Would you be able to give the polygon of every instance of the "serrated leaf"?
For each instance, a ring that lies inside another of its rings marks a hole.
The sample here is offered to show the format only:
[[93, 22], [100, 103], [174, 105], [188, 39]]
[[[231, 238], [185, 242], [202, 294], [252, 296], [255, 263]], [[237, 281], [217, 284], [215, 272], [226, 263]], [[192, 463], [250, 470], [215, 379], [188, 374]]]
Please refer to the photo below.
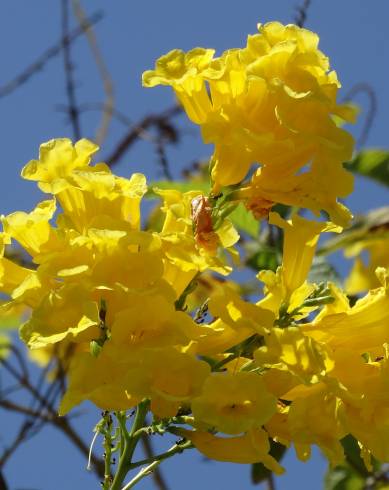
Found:
[[248, 211], [241, 202], [229, 216], [229, 218], [237, 229], [244, 232], [253, 238], [257, 238], [259, 233], [260, 226], [259, 221], [255, 219], [252, 213]]
[[389, 186], [389, 153], [387, 150], [379, 149], [369, 149], [360, 151], [352, 161], [347, 163], [345, 167], [353, 172], [367, 177], [387, 186]]
[[[252, 483], [257, 484], [261, 483], [267, 479], [271, 476], [272, 472], [261, 463], [256, 463], [251, 466], [251, 477]], [[269, 453], [273, 457], [279, 462], [282, 458], [286, 452], [287, 448], [283, 445], [274, 441], [269, 442], [271, 445]]]

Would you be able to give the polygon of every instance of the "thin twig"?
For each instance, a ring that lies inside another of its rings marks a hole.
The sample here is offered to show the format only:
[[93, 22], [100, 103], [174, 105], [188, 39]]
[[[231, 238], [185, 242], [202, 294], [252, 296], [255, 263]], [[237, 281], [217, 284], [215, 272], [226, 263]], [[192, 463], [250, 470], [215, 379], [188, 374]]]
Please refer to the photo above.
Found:
[[[38, 388], [30, 384], [29, 378], [20, 373], [6, 359], [1, 359], [0, 362], [5, 369], [16, 379], [23, 388], [27, 390], [38, 405], [36, 409], [15, 404], [3, 399], [0, 402], [0, 406], [6, 409], [14, 411], [21, 414], [26, 415], [27, 419], [22, 425], [16, 437], [9, 447], [4, 452], [0, 460], [0, 466], [6, 462], [10, 456], [17, 448], [20, 444], [38, 432], [47, 423], [51, 424], [62, 432], [80, 451], [88, 459], [89, 451], [89, 447], [79, 436], [66, 417], [59, 417], [50, 399], [54, 390], [58, 385], [61, 386], [60, 382], [51, 383], [43, 395]], [[104, 474], [104, 462], [92, 454], [91, 460], [98, 476], [102, 478]]]
[[356, 95], [360, 93], [363, 93], [367, 95], [369, 103], [369, 106], [366, 115], [365, 121], [360, 135], [356, 143], [357, 148], [363, 147], [366, 142], [368, 137], [378, 110], [378, 102], [376, 94], [373, 88], [367, 83], [362, 82], [355, 84], [343, 98], [344, 102], [353, 100]]
[[89, 29], [103, 18], [102, 12], [98, 11], [90, 16], [87, 21], [71, 31], [69, 35], [65, 38], [61, 38], [56, 44], [49, 48], [32, 63], [13, 79], [1, 87], [0, 88], [0, 98], [8, 95], [16, 89], [28, 81], [34, 74], [43, 69], [43, 68], [48, 61], [59, 54], [65, 44], [69, 44], [75, 41], [81, 34]]
[[15, 451], [21, 443], [25, 442], [27, 435], [33, 424], [32, 420], [28, 420], [23, 423], [16, 436], [14, 440], [3, 452], [0, 459], [0, 469], [4, 467], [5, 464], [10, 457]]
[[297, 7], [296, 6], [297, 13], [294, 20], [296, 25], [300, 27], [304, 26], [307, 19], [307, 16], [308, 10], [311, 4], [311, 0], [304, 0], [302, 5]]
[[[166, 483], [159, 467], [157, 467], [152, 474], [153, 481], [156, 487], [160, 490], [168, 490], [168, 487]], [[148, 459], [154, 459], [154, 453], [152, 445], [149, 436], [146, 434], [142, 434], [141, 440], [145, 454]]]
[[0, 490], [8, 490], [8, 486], [6, 482], [5, 478], [1, 470], [0, 472]]
[[130, 146], [136, 142], [139, 138], [148, 128], [161, 124], [162, 121], [166, 121], [182, 112], [182, 107], [176, 105], [158, 114], [151, 114], [145, 117], [138, 123], [131, 127], [127, 134], [118, 143], [113, 151], [104, 161], [111, 167], [117, 163], [118, 163]]
[[166, 154], [164, 141], [163, 141], [162, 137], [158, 137], [156, 141], [156, 151], [159, 158], [160, 165], [164, 176], [168, 181], [174, 180], [173, 179]]
[[79, 114], [76, 98], [75, 89], [75, 85], [73, 77], [73, 65], [71, 59], [70, 43], [65, 42], [69, 35], [69, 0], [62, 0], [61, 4], [62, 32], [64, 42], [63, 43], [63, 51], [64, 69], [66, 84], [66, 91], [68, 102], [68, 112], [73, 130], [73, 137], [78, 141], [81, 136], [81, 132]]
[[[85, 31], [87, 39], [103, 84], [103, 88], [105, 93], [104, 109], [102, 112], [102, 117], [100, 125], [95, 138], [98, 145], [101, 145], [106, 137], [114, 108], [114, 95], [113, 82], [109, 71], [106, 65], [98, 46], [97, 40], [93, 30], [91, 28]], [[72, 0], [75, 15], [79, 22], [80, 26], [89, 22], [79, 0]]]
[[272, 473], [270, 473], [266, 480], [266, 485], [268, 490], [276, 490], [276, 488], [274, 478]]

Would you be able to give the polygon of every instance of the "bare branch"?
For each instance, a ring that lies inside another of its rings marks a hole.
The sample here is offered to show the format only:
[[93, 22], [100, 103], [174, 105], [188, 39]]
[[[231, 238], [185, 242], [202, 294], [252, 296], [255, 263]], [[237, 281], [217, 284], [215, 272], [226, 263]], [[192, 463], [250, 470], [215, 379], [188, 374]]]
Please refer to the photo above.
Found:
[[59, 54], [63, 48], [65, 44], [70, 44], [76, 40], [81, 34], [89, 29], [93, 25], [100, 21], [103, 17], [103, 13], [99, 11], [89, 17], [87, 21], [83, 23], [72, 31], [69, 34], [66, 38], [61, 38], [56, 44], [49, 48], [31, 64], [12, 80], [8, 82], [0, 88], [0, 98], [4, 97], [8, 95], [25, 83], [36, 73], [42, 69], [48, 61]]
[[295, 24], [300, 27], [304, 26], [307, 19], [307, 16], [308, 10], [311, 4], [311, 0], [304, 0], [302, 5], [297, 7], [296, 6], [297, 13], [294, 19]]
[[[169, 490], [159, 467], [156, 467], [152, 474], [152, 478], [157, 489], [162, 490]], [[153, 459], [155, 455], [152, 446], [151, 442], [149, 438], [146, 434], [142, 434], [141, 440], [145, 454], [148, 459]]]
[[343, 100], [346, 101], [350, 101], [354, 99], [359, 93], [363, 93], [367, 95], [369, 104], [366, 114], [365, 121], [360, 135], [356, 143], [357, 148], [363, 147], [367, 140], [375, 118], [377, 113], [378, 107], [378, 102], [376, 94], [373, 88], [367, 83], [360, 82], [354, 85], [344, 97]]
[[74, 68], [71, 59], [70, 43], [65, 42], [69, 35], [69, 0], [61, 0], [61, 10], [63, 43], [63, 51], [64, 69], [66, 84], [66, 91], [68, 102], [68, 112], [73, 130], [73, 135], [75, 140], [79, 140], [81, 136], [81, 132], [78, 107], [76, 102], [75, 87], [73, 76], [73, 70]]
[[158, 114], [151, 114], [145, 117], [138, 123], [133, 126], [117, 145], [111, 154], [104, 161], [111, 167], [116, 164], [120, 160], [131, 145], [137, 141], [146, 130], [153, 126], [157, 126], [182, 112], [182, 107], [176, 105]]
[[[102, 113], [102, 118], [101, 123], [96, 135], [96, 144], [101, 145], [106, 137], [114, 108], [114, 97], [113, 82], [111, 76], [100, 51], [98, 47], [97, 40], [93, 30], [90, 28], [85, 30], [86, 36], [102, 81], [106, 98], [104, 102], [104, 109]], [[72, 0], [75, 15], [79, 22], [80, 26], [88, 22], [88, 20], [79, 0]]]

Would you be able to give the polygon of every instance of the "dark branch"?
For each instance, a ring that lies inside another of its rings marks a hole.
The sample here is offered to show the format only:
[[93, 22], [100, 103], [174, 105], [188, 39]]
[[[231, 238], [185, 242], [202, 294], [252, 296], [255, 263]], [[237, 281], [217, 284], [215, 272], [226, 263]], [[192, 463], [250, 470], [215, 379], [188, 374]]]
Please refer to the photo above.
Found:
[[0, 490], [8, 490], [8, 486], [6, 482], [5, 478], [2, 472], [0, 470]]
[[304, 0], [302, 5], [297, 7], [296, 8], [297, 12], [294, 21], [297, 26], [302, 27], [304, 26], [306, 21], [307, 17], [308, 10], [311, 4], [311, 0]]
[[354, 99], [357, 94], [362, 93], [366, 94], [369, 102], [369, 106], [366, 115], [365, 121], [360, 135], [355, 145], [359, 148], [363, 146], [366, 142], [368, 137], [378, 110], [378, 103], [376, 94], [373, 88], [369, 84], [361, 82], [353, 86], [350, 90], [345, 96], [343, 100], [346, 101], [350, 101]]
[[[161, 471], [159, 467], [158, 467], [153, 470], [152, 476], [155, 486], [160, 490], [169, 490], [167, 485], [164, 479]], [[142, 443], [145, 454], [147, 459], [151, 459], [155, 456], [150, 439], [146, 434], [143, 434], [141, 438]]]
[[145, 117], [138, 123], [133, 126], [117, 145], [111, 154], [104, 161], [110, 166], [115, 165], [122, 158], [129, 147], [139, 139], [146, 130], [153, 126], [157, 127], [171, 118], [181, 113], [182, 111], [181, 106], [176, 105], [159, 114], [152, 114]]
[[62, 26], [63, 52], [64, 68], [66, 83], [66, 91], [68, 102], [68, 112], [73, 130], [73, 135], [75, 140], [79, 140], [81, 136], [81, 132], [79, 116], [75, 92], [75, 86], [73, 76], [73, 65], [71, 59], [70, 43], [66, 42], [66, 40], [69, 36], [69, 0], [62, 0], [61, 4], [62, 8]]
[[73, 42], [91, 26], [97, 23], [103, 18], [103, 14], [99, 11], [89, 17], [87, 21], [70, 32], [68, 36], [59, 40], [56, 44], [49, 48], [31, 64], [12, 80], [8, 82], [0, 88], [0, 98], [8, 95], [20, 86], [27, 82], [34, 74], [43, 69], [43, 68], [48, 61], [59, 54], [65, 45], [71, 44]]

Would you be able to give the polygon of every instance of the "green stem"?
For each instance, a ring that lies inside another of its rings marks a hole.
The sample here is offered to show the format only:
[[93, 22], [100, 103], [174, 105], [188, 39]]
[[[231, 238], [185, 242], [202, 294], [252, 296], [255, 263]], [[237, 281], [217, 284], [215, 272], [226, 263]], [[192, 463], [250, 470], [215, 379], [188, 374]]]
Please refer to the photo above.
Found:
[[148, 459], [140, 460], [136, 462], [132, 463], [130, 469], [133, 469], [143, 465], [152, 463], [156, 461], [162, 461], [171, 457], [175, 454], [183, 451], [186, 449], [194, 448], [193, 444], [189, 441], [181, 444], [177, 444], [171, 448], [167, 451], [158, 455], [153, 456], [153, 458]]
[[103, 490], [109, 490], [112, 480], [111, 474], [112, 454], [112, 419], [111, 414], [107, 411], [104, 415], [105, 430], [104, 431], [104, 456], [105, 468], [104, 477]]
[[[194, 447], [190, 441], [184, 442], [186, 443], [176, 445], [171, 448], [166, 452], [162, 454], [155, 456], [153, 462], [144, 468], [142, 468], [139, 472], [128, 484], [124, 486], [121, 490], [127, 490], [134, 487], [137, 483], [150, 474], [160, 465], [162, 461], [167, 459], [175, 455], [175, 454], [183, 452], [186, 449], [192, 448]], [[149, 461], [145, 460], [133, 464], [137, 466]], [[130, 465], [134, 468], [136, 466]]]
[[120, 431], [123, 436], [124, 448], [121, 454], [116, 474], [109, 490], [120, 490], [122, 484], [127, 474], [131, 467], [131, 462], [135, 449], [140, 437], [141, 433], [137, 434], [137, 432], [143, 425], [148, 411], [149, 403], [147, 399], [138, 405], [134, 421], [132, 426], [130, 432], [127, 432], [126, 425], [125, 414], [123, 417], [123, 413], [118, 413], [117, 417], [120, 428]]

